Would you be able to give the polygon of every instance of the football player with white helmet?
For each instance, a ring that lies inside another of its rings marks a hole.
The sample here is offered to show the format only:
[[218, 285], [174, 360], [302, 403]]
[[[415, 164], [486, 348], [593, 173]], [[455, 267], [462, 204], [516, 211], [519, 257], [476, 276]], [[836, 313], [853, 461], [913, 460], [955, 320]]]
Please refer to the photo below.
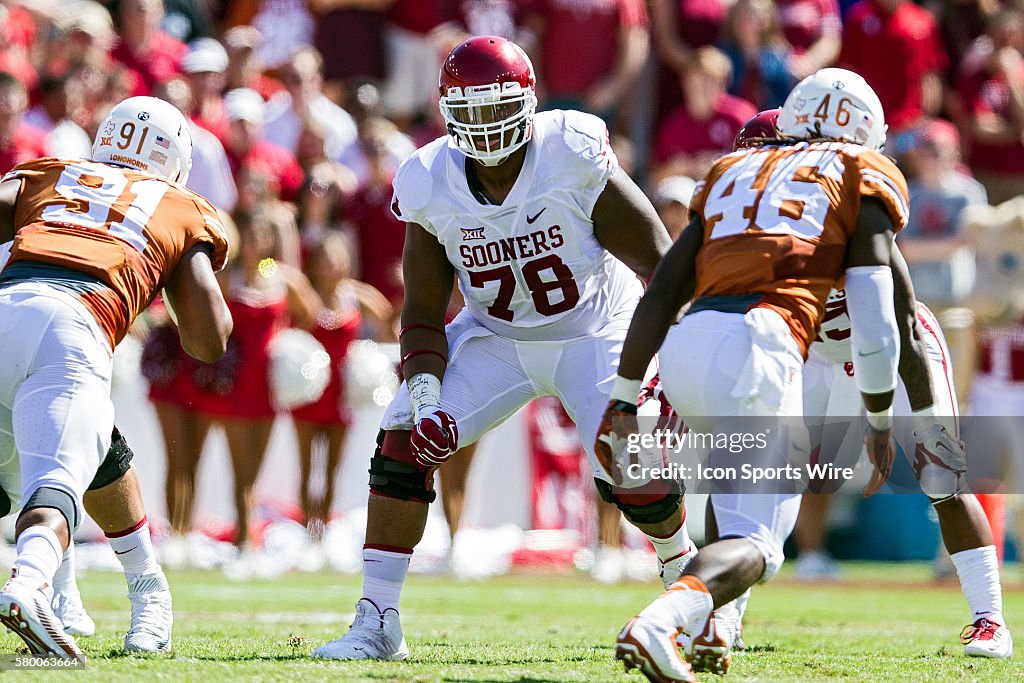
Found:
[[[893, 271], [897, 305], [906, 300], [917, 305], [897, 314], [901, 336], [900, 379], [894, 402], [896, 416], [906, 418], [897, 435], [919, 483], [935, 508], [945, 546], [953, 561], [974, 623], [964, 628], [961, 637], [967, 655], [997, 658], [1012, 656], [1012, 639], [1003, 619], [999, 565], [990, 525], [976, 497], [962, 488], [967, 462], [960, 436], [957, 401], [949, 350], [935, 316], [923, 303], [915, 301], [908, 272], [898, 248], [893, 246]], [[852, 356], [851, 329], [845, 289], [831, 290], [819, 333], [810, 347], [803, 373], [804, 418], [809, 427], [811, 453], [822, 446], [826, 417], [848, 418], [859, 413], [859, 399]], [[729, 636], [738, 633], [749, 592], [734, 603], [715, 611], [704, 631], [688, 646], [695, 669], [724, 672], [728, 665]], [[761, 112], [737, 135], [736, 148], [752, 147], [782, 135], [776, 127], [777, 112]], [[825, 451], [834, 453], [836, 444], [829, 443]]]
[[[122, 567], [129, 586], [128, 596], [132, 607], [130, 625], [125, 637], [125, 650], [131, 652], [164, 652], [170, 650], [173, 625], [172, 598], [168, 584], [155, 554], [137, 470], [133, 463], [134, 453], [115, 425], [107, 453], [83, 498], [84, 507], [104, 533]], [[74, 637], [95, 635], [95, 624], [84, 607], [76, 579], [74, 543], [70, 543], [54, 576], [52, 607], [65, 632]], [[4, 491], [17, 488], [17, 472], [7, 470], [1, 465], [18, 456], [12, 440], [0, 434], [0, 443], [10, 446], [9, 453], [0, 448], [0, 518], [11, 512], [11, 502]], [[0, 244], [0, 272], [9, 259], [13, 242]]]
[[[16, 526], [17, 554], [11, 577], [0, 591], [0, 622], [22, 638], [33, 654], [86, 659], [72, 636], [65, 633], [51, 606], [54, 576], [82, 516], [82, 498], [106, 462], [113, 435], [113, 409], [109, 393], [113, 347], [127, 334], [129, 326], [162, 287], [175, 304], [183, 347], [193, 356], [212, 363], [222, 355], [233, 324], [214, 274], [226, 260], [227, 242], [215, 208], [184, 186], [192, 162], [188, 122], [172, 105], [154, 98], [135, 96], [116, 105], [99, 128], [90, 160], [44, 158], [19, 164], [0, 181], [0, 241], [13, 240], [9, 261], [0, 274], [0, 344], [11, 361], [0, 367], [0, 430], [14, 437], [18, 456], [4, 464], [4, 491], [13, 508], [22, 507]], [[141, 583], [133, 585], [133, 625], [145, 623], [144, 640], [157, 641], [132, 649], [161, 650], [170, 639], [170, 603], [162, 573], [147, 575], [149, 552], [126, 550]], [[125, 530], [128, 543], [149, 541], [144, 526]], [[124, 473], [111, 468], [109, 484]]]
[[[900, 347], [890, 261], [894, 234], [907, 223], [907, 184], [895, 165], [877, 151], [885, 139], [884, 115], [875, 94], [860, 76], [841, 69], [822, 69], [795, 86], [778, 117], [782, 138], [719, 158], [699, 186], [690, 207], [694, 217], [658, 268], [637, 310], [624, 345], [614, 395], [623, 396], [639, 382], [658, 349], [663, 390], [691, 430], [733, 438], [764, 427], [763, 418], [771, 419], [766, 446], [738, 456], [808, 460], [808, 436], [803, 425], [802, 374], [805, 357], [824, 315], [826, 299], [834, 284], [845, 276], [857, 386], [868, 417], [864, 441], [876, 470], [864, 493], [875, 493], [890, 473], [893, 456], [892, 409]], [[734, 492], [732, 486], [711, 492], [719, 539], [705, 546], [676, 583], [624, 627], [617, 638], [616, 656], [654, 681], [693, 681], [693, 671], [676, 648], [676, 634], [698, 635], [714, 610], [741, 596], [752, 584], [769, 580], [783, 564], [782, 544], [795, 524], [800, 495], [781, 487], [777, 492]], [[628, 405], [610, 402], [596, 448], [608, 452], [604, 459], [622, 459], [625, 454], [613, 452]], [[738, 463], [728, 452], [712, 447], [708, 460]], [[681, 307], [693, 297], [683, 319], [674, 324]]]
[[[682, 493], [678, 483], [661, 481], [631, 489], [621, 488], [596, 459], [592, 446], [614, 381], [615, 361], [644, 282], [672, 243], [653, 206], [618, 164], [602, 120], [577, 111], [537, 112], [535, 75], [527, 55], [513, 42], [494, 36], [477, 36], [458, 45], [445, 60], [440, 75], [440, 108], [450, 134], [425, 146], [403, 164], [394, 180], [393, 212], [407, 224], [403, 267], [407, 285], [400, 336], [405, 383], [384, 417], [376, 451], [372, 459], [362, 594], [353, 626], [344, 637], [320, 647], [313, 656], [337, 659], [402, 659], [408, 655], [398, 616], [399, 598], [412, 550], [421, 538], [433, 492], [433, 475], [459, 448], [473, 443], [536, 396], [556, 395], [578, 427], [602, 495], [653, 541], [665, 580], [671, 582], [696, 552], [683, 526]], [[455, 277], [466, 307], [446, 328], [442, 324]], [[627, 399], [636, 403], [639, 386]]]

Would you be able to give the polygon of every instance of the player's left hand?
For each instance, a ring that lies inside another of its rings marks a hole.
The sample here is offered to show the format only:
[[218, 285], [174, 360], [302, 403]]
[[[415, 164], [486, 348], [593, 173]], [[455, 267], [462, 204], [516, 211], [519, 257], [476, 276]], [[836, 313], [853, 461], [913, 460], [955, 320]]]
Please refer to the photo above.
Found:
[[926, 464], [933, 464], [953, 472], [960, 476], [967, 472], [967, 461], [964, 443], [952, 437], [941, 423], [937, 423], [920, 433], [915, 430], [914, 435], [916, 444], [915, 455], [915, 474], [920, 478], [920, 469]]
[[659, 419], [656, 426], [660, 429], [678, 429], [683, 426], [681, 418], [669, 401], [657, 372], [642, 388], [638, 397], [638, 407], [645, 405], [648, 401], [655, 400], [659, 403]]
[[438, 467], [449, 459], [458, 449], [458, 427], [453, 417], [443, 410], [437, 410], [422, 417], [413, 428], [410, 440], [411, 450], [419, 464], [429, 467]]
[[895, 447], [893, 442], [891, 429], [879, 430], [866, 423], [864, 435], [864, 441], [868, 456], [874, 468], [871, 478], [863, 491], [864, 497], [870, 497], [879, 491], [891, 473], [895, 457]]
[[609, 403], [604, 414], [595, 443], [595, 454], [602, 467], [616, 485], [622, 485], [630, 462], [626, 462], [630, 455], [627, 450], [628, 439], [631, 434], [637, 433], [637, 406], [628, 402], [616, 400]]

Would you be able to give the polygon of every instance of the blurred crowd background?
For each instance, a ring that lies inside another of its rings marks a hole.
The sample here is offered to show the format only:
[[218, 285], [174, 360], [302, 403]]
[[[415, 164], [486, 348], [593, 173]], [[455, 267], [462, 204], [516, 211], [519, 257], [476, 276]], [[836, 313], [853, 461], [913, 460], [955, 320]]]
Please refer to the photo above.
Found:
[[[251, 547], [253, 490], [279, 408], [272, 399], [268, 377], [269, 350], [278, 331], [292, 326], [312, 332], [331, 356], [332, 379], [319, 402], [293, 410], [302, 482], [296, 517], [316, 540], [327, 524], [350, 413], [342, 368], [350, 343], [360, 338], [393, 344], [404, 288], [400, 271], [404, 228], [390, 213], [391, 179], [398, 166], [418, 146], [446, 133], [437, 108], [437, 72], [444, 54], [470, 34], [498, 34], [520, 43], [537, 68], [540, 109], [577, 108], [606, 120], [619, 161], [646, 189], [673, 235], [684, 227], [693, 186], [716, 157], [731, 150], [736, 131], [755, 111], [779, 106], [794, 83], [823, 66], [839, 65], [861, 73], [881, 97], [889, 127], [887, 150], [910, 179], [912, 218], [901, 238], [921, 299], [936, 307], [950, 340], [965, 408], [973, 385], [987, 387], [990, 411], [1024, 416], [1024, 399], [1002, 398], [1024, 392], [1024, 333], [1017, 326], [1024, 308], [1012, 294], [1024, 281], [1024, 120], [1024, 4], [1019, 0], [944, 0], [919, 4], [903, 0], [24, 0], [0, 0], [0, 172], [39, 155], [87, 157], [98, 125], [113, 104], [130, 95], [158, 95], [179, 107], [193, 121], [194, 163], [188, 185], [214, 203], [237, 233], [233, 261], [221, 278], [236, 320], [231, 347], [223, 362], [206, 367], [185, 356], [159, 304], [133, 330], [144, 346], [141, 364], [167, 447], [166, 501], [171, 529], [164, 556], [187, 562], [199, 458], [212, 425], [223, 426], [231, 456], [238, 527], [227, 539]], [[592, 493], [563, 414], [544, 404], [531, 409], [531, 433], [560, 434], [554, 445], [531, 438], [535, 470], [577, 478], [585, 499]], [[470, 453], [443, 475], [444, 507], [453, 536], [459, 527]], [[601, 552], [611, 558], [622, 543], [617, 510], [601, 507], [598, 515]], [[824, 526], [802, 532], [807, 551], [824, 551]], [[551, 499], [553, 489], [535, 483], [532, 496]], [[566, 523], [558, 512], [553, 520], [533, 520], [540, 527]], [[571, 499], [560, 492], [554, 509]]]

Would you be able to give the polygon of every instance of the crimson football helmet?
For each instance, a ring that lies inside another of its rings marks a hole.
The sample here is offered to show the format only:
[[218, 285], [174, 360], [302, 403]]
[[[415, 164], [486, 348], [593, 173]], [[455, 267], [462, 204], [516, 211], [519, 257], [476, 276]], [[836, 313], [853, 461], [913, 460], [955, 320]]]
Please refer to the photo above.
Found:
[[449, 133], [463, 153], [487, 166], [496, 166], [529, 141], [532, 135], [532, 122], [537, 104], [534, 69], [526, 53], [512, 41], [496, 36], [477, 36], [468, 39], [453, 49], [443, 63], [439, 77], [440, 109]]
[[780, 134], [776, 127], [781, 110], [776, 108], [759, 112], [745, 123], [736, 135], [734, 143], [734, 150], [757, 146], [756, 140], [766, 139], [779, 138]]

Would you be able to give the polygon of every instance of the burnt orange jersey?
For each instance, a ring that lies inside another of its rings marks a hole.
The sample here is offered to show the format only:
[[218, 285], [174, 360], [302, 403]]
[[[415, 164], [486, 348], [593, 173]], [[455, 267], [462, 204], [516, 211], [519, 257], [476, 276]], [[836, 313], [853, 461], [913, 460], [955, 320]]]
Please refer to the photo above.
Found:
[[883, 154], [857, 145], [833, 142], [745, 149], [718, 159], [696, 191], [690, 208], [704, 219], [704, 242], [697, 256], [697, 297], [725, 297], [694, 303], [699, 308], [715, 301], [750, 301], [750, 307], [769, 307], [785, 318], [804, 353], [816, 335], [832, 285], [843, 275], [847, 243], [856, 226], [863, 197], [873, 197], [883, 202], [897, 231], [907, 224], [908, 198], [906, 182], [900, 170]]
[[180, 185], [127, 169], [89, 161], [46, 158], [19, 164], [4, 179], [19, 178], [22, 182], [15, 206], [15, 237], [9, 264], [28, 262], [57, 266], [95, 278], [101, 285], [79, 296], [96, 317], [114, 347], [124, 336], [137, 315], [146, 307], [174, 271], [183, 255], [198, 243], [210, 243], [214, 268], [221, 269], [227, 256], [227, 240], [215, 209], [202, 197]]

